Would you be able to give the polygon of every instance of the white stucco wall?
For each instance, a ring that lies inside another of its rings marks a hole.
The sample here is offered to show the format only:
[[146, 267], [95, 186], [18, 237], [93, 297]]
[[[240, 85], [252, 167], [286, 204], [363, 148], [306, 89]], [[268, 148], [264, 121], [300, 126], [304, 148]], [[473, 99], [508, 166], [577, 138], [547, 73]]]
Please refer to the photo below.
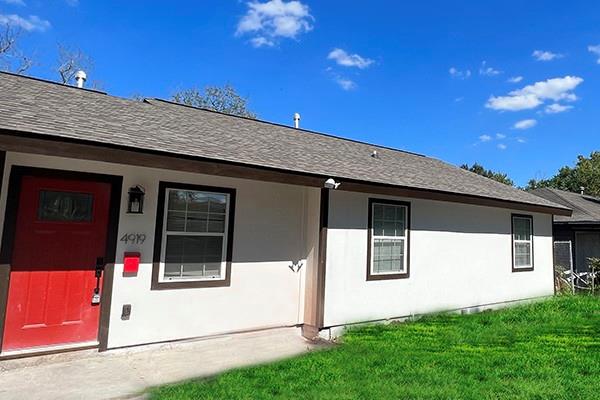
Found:
[[[19, 165], [109, 174], [123, 176], [123, 184], [118, 237], [130, 233], [145, 233], [148, 239], [142, 246], [117, 242], [116, 260], [108, 348], [271, 327], [295, 325], [314, 320], [317, 303], [316, 299], [320, 189], [116, 164], [8, 152], [0, 202], [1, 211], [5, 208], [10, 165]], [[339, 191], [330, 191], [329, 220], [325, 293], [325, 326], [332, 326], [539, 297], [553, 294], [552, 251], [552, 219], [550, 215], [534, 214], [534, 271], [513, 273], [511, 269], [511, 210], [417, 199], [395, 198], [411, 203], [410, 278], [384, 281], [366, 281], [368, 197], [387, 198], [382, 196]], [[237, 192], [231, 285], [226, 287], [150, 291], [158, 186], [161, 181], [236, 188]], [[129, 215], [125, 213], [128, 188], [138, 184], [146, 188], [144, 215]], [[125, 251], [139, 251], [143, 256], [138, 276], [124, 277], [122, 273], [122, 258]], [[120, 319], [123, 304], [132, 304], [131, 318], [125, 322]], [[289, 267], [296, 260], [304, 264], [298, 273]]]
[[[314, 259], [312, 246], [318, 235], [305, 231], [316, 227], [306, 224], [309, 200], [319, 190], [288, 185], [123, 165], [9, 152], [7, 156], [4, 181], [0, 206], [3, 211], [6, 203], [7, 184], [11, 164], [118, 175], [123, 176], [123, 193], [120, 210], [119, 237], [127, 233], [145, 233], [148, 239], [141, 245], [127, 245], [119, 240], [117, 247], [108, 347], [115, 347], [216, 334], [220, 333], [277, 326], [288, 326], [302, 323], [304, 318], [304, 283], [307, 255]], [[155, 222], [159, 181], [166, 181], [233, 188], [237, 189], [231, 277], [231, 285], [227, 287], [163, 290], [150, 291]], [[137, 183], [146, 189], [144, 215], [126, 215], [127, 189]], [[122, 257], [125, 251], [140, 251], [142, 256], [139, 272], [135, 277], [123, 277]], [[131, 318], [125, 322], [120, 319], [123, 304], [132, 304]], [[299, 272], [292, 271], [288, 266], [299, 260], [305, 265]]]
[[544, 296], [553, 294], [552, 239], [552, 215], [534, 213], [534, 272], [512, 272], [511, 253], [511, 212], [524, 213], [506, 209], [406, 198], [393, 199], [411, 202], [410, 263], [410, 277], [406, 279], [366, 281], [367, 249], [368, 198], [390, 198], [384, 196], [339, 191], [331, 191], [330, 203], [325, 294], [325, 326], [406, 316]]

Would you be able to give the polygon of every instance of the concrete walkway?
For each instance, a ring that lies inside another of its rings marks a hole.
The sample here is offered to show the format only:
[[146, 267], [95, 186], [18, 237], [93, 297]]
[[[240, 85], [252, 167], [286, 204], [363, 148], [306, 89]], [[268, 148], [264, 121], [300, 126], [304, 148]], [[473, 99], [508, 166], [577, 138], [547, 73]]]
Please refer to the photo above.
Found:
[[62, 399], [83, 399], [87, 400], [133, 398], [138, 397], [146, 388], [196, 377], [212, 375], [233, 368], [272, 361], [301, 354], [317, 347], [300, 336], [300, 330], [296, 328], [283, 328], [257, 332], [229, 335], [200, 340], [157, 345], [142, 346], [99, 353], [94, 350], [82, 351], [17, 360], [0, 361], [0, 400], [19, 399]]

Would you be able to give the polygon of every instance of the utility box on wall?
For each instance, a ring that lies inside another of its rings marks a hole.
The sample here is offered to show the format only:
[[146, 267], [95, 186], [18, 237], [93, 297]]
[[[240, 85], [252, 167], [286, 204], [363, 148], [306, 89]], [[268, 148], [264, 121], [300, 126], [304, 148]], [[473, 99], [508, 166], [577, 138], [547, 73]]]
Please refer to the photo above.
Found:
[[124, 261], [123, 274], [128, 276], [137, 275], [139, 269], [140, 259], [140, 252], [126, 252], [124, 255]]

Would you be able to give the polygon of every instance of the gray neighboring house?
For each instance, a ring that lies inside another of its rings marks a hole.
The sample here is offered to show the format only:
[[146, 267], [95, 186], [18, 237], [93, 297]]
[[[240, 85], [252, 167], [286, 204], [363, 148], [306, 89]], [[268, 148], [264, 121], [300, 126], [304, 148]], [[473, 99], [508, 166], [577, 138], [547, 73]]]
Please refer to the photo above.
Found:
[[[575, 271], [580, 272], [588, 271], [587, 257], [600, 257], [600, 198], [551, 188], [540, 188], [530, 192], [555, 203], [561, 204], [573, 210], [572, 216], [554, 215], [555, 264], [567, 264], [569, 256]], [[570, 244], [570, 254], [566, 253]]]

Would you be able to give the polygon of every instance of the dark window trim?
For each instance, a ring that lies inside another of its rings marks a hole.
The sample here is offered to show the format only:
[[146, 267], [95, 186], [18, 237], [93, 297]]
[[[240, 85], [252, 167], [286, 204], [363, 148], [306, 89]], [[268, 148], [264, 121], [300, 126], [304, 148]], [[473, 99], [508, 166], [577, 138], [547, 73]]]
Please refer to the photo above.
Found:
[[76, 171], [20, 166], [12, 166], [8, 181], [8, 188], [2, 239], [0, 253], [0, 348], [1, 350], [8, 295], [8, 290], [10, 274], [10, 266], [14, 244], [14, 235], [16, 228], [22, 176], [48, 177], [69, 180], [80, 180], [109, 183], [111, 187], [105, 256], [105, 264], [101, 294], [100, 314], [98, 332], [99, 351], [105, 351], [108, 347], [108, 337], [113, 286], [114, 268], [116, 253], [122, 186], [122, 176], [92, 173]]
[[[511, 242], [510, 240], [511, 248], [511, 258], [512, 272], [524, 272], [533, 271], [535, 266], [534, 257], [534, 237], [535, 239], [534, 230], [534, 223], [532, 215], [512, 213], [511, 216]], [[531, 224], [531, 267], [515, 267], [514, 241], [514, 221], [515, 217], [529, 219]]]
[[[374, 198], [368, 198], [368, 219], [367, 252], [367, 271], [366, 280], [369, 281], [383, 280], [402, 279], [410, 278], [410, 242], [411, 220], [411, 203], [409, 202], [386, 199]], [[406, 220], [406, 227], [407, 231], [405, 252], [406, 262], [406, 272], [395, 274], [371, 274], [371, 261], [372, 251], [371, 247], [372, 235], [373, 203], [382, 204], [387, 204], [401, 206], [405, 206], [407, 209]]]
[[[172, 182], [160, 181], [157, 205], [156, 224], [154, 239], [153, 265], [152, 274], [151, 290], [187, 289], [194, 288], [221, 287], [226, 287], [230, 286], [231, 276], [231, 268], [233, 248], [233, 238], [235, 215], [236, 189], [189, 184], [177, 182]], [[226, 265], [225, 272], [225, 279], [200, 281], [178, 281], [160, 282], [160, 263], [162, 246], [163, 234], [164, 211], [166, 198], [166, 189], [176, 189], [211, 192], [224, 193], [229, 194], [227, 237], [227, 246], [225, 258]]]

